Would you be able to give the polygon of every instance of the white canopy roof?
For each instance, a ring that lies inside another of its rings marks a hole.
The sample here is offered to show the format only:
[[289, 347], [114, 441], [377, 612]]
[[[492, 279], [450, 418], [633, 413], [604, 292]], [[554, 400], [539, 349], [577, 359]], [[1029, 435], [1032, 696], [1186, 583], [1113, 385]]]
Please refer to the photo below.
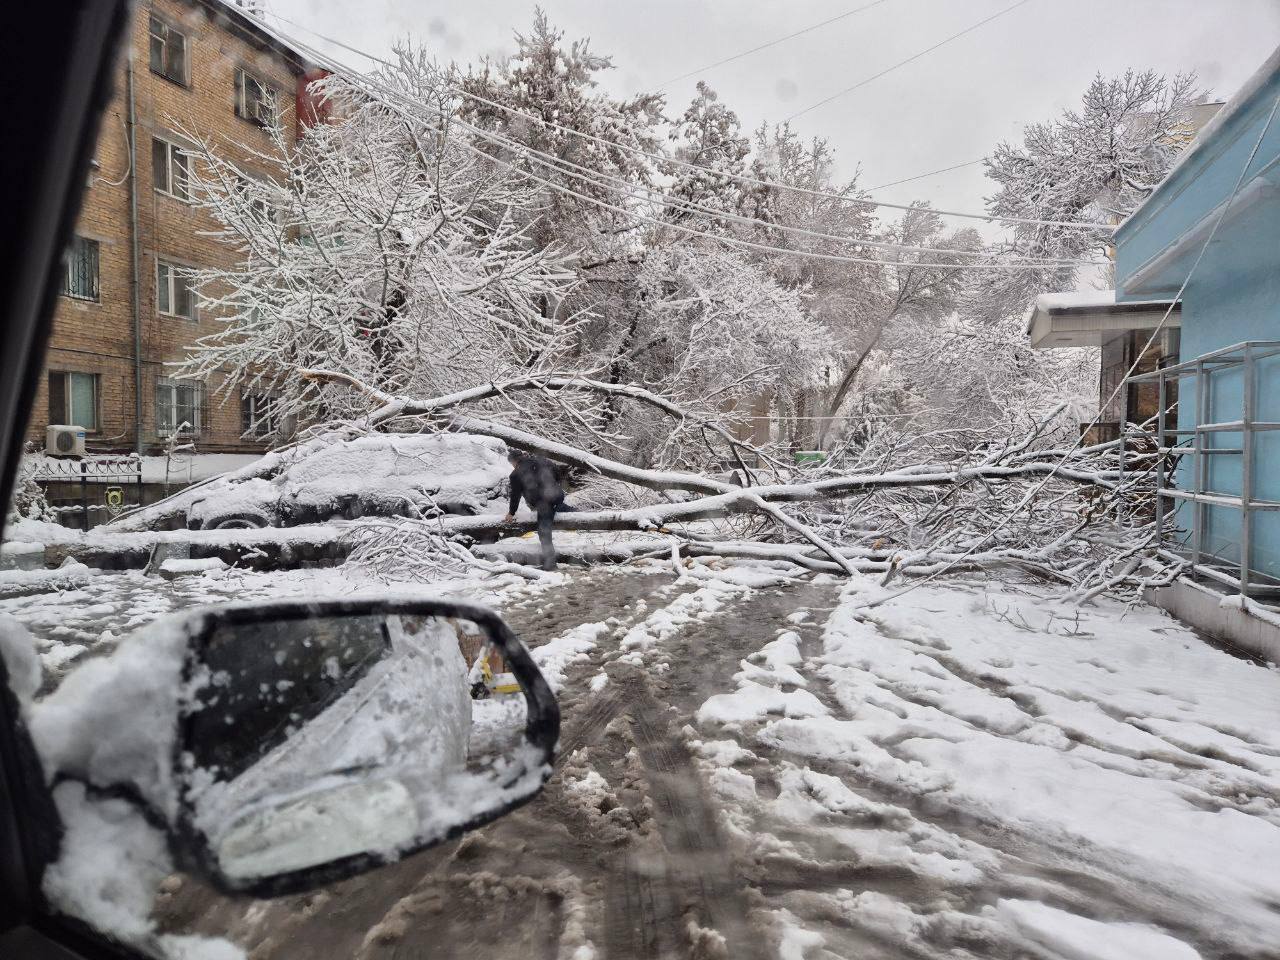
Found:
[[[1027, 316], [1026, 331], [1034, 349], [1048, 349], [1071, 347], [1098, 346], [1116, 335], [1131, 330], [1148, 330], [1156, 328], [1169, 310], [1171, 301], [1116, 302], [1114, 290], [1085, 290], [1038, 296]], [[1176, 304], [1164, 324], [1166, 328], [1179, 328], [1181, 304]]]

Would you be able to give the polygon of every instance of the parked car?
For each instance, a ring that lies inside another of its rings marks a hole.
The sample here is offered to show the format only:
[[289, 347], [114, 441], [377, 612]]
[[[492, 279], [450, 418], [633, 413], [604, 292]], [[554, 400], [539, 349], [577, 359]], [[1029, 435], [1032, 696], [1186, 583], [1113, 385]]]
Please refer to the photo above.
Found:
[[162, 501], [122, 516], [117, 522], [124, 529], [164, 528], [184, 524], [191, 529], [257, 528], [321, 522], [335, 517], [468, 515], [502, 511], [510, 469], [506, 459], [507, 448], [500, 440], [461, 433], [377, 434], [349, 439], [309, 441], [271, 454], [242, 469], [188, 488]]

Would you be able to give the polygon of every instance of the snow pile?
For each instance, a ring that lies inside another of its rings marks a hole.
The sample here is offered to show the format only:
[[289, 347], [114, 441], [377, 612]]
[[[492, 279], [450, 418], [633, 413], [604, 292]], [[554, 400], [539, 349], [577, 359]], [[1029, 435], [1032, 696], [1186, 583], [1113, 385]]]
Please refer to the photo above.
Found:
[[69, 558], [57, 569], [17, 569], [0, 571], [0, 598], [70, 590], [83, 585], [92, 577], [101, 572]]
[[171, 580], [183, 576], [206, 574], [213, 574], [225, 572], [228, 568], [227, 564], [219, 558], [211, 557], [209, 558], [172, 558], [162, 561], [158, 569], [162, 578]]
[[1063, 960], [1200, 960], [1200, 954], [1188, 945], [1148, 926], [1125, 923], [1104, 923], [1058, 910], [1041, 903], [1031, 901], [1001, 900], [997, 906], [997, 915], [1010, 923], [1028, 939]]
[[590, 651], [594, 649], [600, 636], [612, 629], [613, 624], [606, 621], [579, 625], [533, 649], [530, 654], [552, 690], [557, 692], [563, 684], [566, 671], [572, 664], [589, 659]]
[[733, 676], [738, 685], [735, 692], [712, 696], [697, 710], [696, 719], [701, 724], [716, 724], [737, 728], [750, 721], [758, 721], [769, 715], [792, 717], [815, 717], [827, 715], [828, 710], [813, 694], [803, 689], [784, 689], [788, 687], [804, 688], [808, 683], [794, 667], [802, 661], [797, 645], [798, 635], [791, 631], [783, 630], [778, 637], [749, 658], [740, 662], [740, 671]]
[[693, 623], [711, 619], [727, 604], [749, 593], [752, 587], [717, 577], [706, 580], [706, 585], [677, 597], [670, 603], [656, 610], [629, 629], [622, 639], [620, 646], [624, 654], [620, 659], [635, 665], [643, 665], [646, 653], [676, 635], [679, 631]]

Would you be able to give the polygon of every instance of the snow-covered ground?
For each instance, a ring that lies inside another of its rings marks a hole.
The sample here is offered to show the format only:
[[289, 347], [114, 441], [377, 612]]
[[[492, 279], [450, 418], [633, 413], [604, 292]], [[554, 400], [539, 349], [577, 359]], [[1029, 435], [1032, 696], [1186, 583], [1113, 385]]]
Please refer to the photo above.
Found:
[[[164, 884], [155, 915], [166, 932], [225, 935], [256, 957], [393, 956], [403, 942], [452, 943], [440, 956], [895, 958], [1171, 959], [1277, 957], [1280, 920], [1280, 671], [1218, 650], [1160, 611], [1105, 602], [1079, 609], [1059, 603], [1047, 588], [999, 580], [930, 584], [867, 613], [859, 605], [877, 589], [871, 581], [806, 580], [781, 565], [689, 562], [677, 580], [668, 561], [581, 570], [533, 583], [512, 577], [440, 586], [497, 604], [531, 646], [561, 699], [564, 722], [559, 770], [540, 800], [462, 841], [318, 894], [244, 907], [177, 876]], [[167, 611], [221, 597], [315, 596], [382, 588], [342, 568], [262, 574], [217, 570], [164, 580], [134, 572], [85, 574], [58, 592], [0, 600], [36, 633], [49, 684], [77, 662], [112, 647], [122, 632]], [[482, 951], [465, 919], [500, 903], [506, 920]], [[324, 902], [343, 906], [341, 931], [325, 920]]]
[[1276, 956], [1280, 922], [1280, 672], [1219, 652], [1152, 607], [1127, 610], [1109, 602], [1081, 610], [1058, 604], [1042, 590], [992, 583], [981, 590], [929, 586], [864, 618], [858, 614], [867, 586], [847, 587], [808, 656], [788, 626], [740, 666], [734, 692], [711, 697], [698, 712], [699, 749], [729, 829], [756, 864], [816, 879], [831, 862], [900, 873], [907, 896], [850, 885], [797, 886], [773, 899], [799, 956], [847, 956], [867, 939], [915, 947], [927, 955], [941, 943], [983, 942], [1068, 958]]

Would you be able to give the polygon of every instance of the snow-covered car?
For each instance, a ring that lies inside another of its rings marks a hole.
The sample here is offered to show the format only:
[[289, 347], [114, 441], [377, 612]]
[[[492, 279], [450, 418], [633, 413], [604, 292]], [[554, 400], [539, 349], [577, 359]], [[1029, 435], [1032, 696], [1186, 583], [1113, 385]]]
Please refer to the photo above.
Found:
[[181, 525], [194, 529], [251, 528], [321, 522], [335, 517], [469, 515], [500, 510], [510, 472], [505, 444], [501, 440], [460, 433], [374, 434], [352, 439], [308, 442], [270, 454], [240, 470], [191, 487], [160, 502], [121, 517], [117, 523], [127, 530]]

